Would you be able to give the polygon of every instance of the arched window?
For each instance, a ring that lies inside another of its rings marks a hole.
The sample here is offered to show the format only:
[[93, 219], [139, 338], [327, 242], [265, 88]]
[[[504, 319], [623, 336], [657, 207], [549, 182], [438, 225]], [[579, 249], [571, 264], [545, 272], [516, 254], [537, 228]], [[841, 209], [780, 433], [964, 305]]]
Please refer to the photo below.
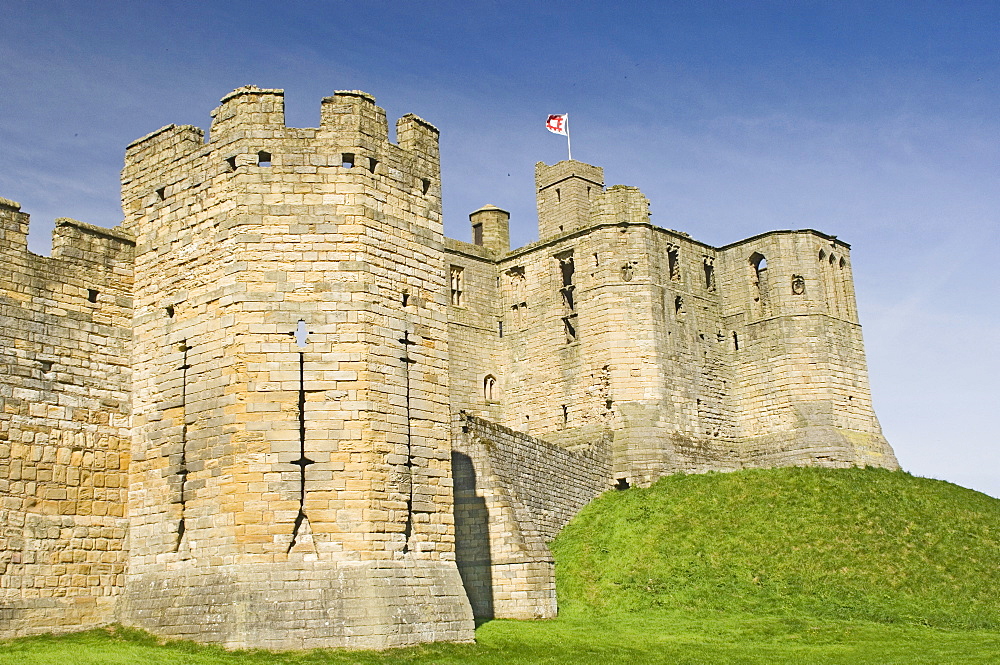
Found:
[[761, 253], [755, 252], [748, 259], [751, 269], [751, 276], [753, 284], [753, 298], [755, 302], [759, 303], [761, 314], [766, 314], [768, 310], [768, 302], [767, 259]]
[[483, 381], [483, 389], [484, 399], [486, 403], [492, 403], [497, 401], [498, 394], [497, 393], [496, 378], [492, 375], [487, 375]]

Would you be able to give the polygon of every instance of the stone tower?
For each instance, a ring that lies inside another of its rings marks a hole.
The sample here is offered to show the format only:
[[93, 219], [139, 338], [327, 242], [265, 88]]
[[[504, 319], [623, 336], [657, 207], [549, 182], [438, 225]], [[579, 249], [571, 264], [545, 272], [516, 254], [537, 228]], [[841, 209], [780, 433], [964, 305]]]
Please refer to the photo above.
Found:
[[129, 145], [122, 179], [126, 227], [136, 238], [132, 465], [130, 471], [130, 559], [121, 614], [130, 623], [163, 634], [242, 647], [298, 648], [327, 647], [382, 648], [432, 640], [471, 640], [472, 616], [455, 563], [450, 467], [446, 311], [437, 129], [411, 114], [397, 122], [398, 145], [388, 141], [385, 113], [367, 93], [345, 90], [323, 100], [319, 129], [297, 129], [284, 126], [283, 91], [243, 87], [226, 96], [214, 114], [208, 143], [196, 127], [170, 125]]

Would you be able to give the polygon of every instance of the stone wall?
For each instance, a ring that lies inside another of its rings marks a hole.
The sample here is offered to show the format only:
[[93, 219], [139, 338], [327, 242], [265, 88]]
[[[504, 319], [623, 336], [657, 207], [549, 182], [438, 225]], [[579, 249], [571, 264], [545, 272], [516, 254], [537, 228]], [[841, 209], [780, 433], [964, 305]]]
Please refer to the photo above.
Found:
[[113, 621], [116, 598], [123, 587], [126, 564], [126, 517], [129, 420], [129, 378], [128, 361], [132, 300], [132, 239], [120, 230], [96, 227], [68, 219], [57, 219], [51, 258], [34, 255], [27, 250], [28, 218], [12, 200], [0, 199], [0, 262], [4, 274], [0, 297], [0, 572], [0, 639], [39, 632], [76, 630]]
[[557, 612], [553, 561], [547, 544], [582, 507], [611, 486], [609, 457], [606, 442], [597, 441], [587, 450], [571, 451], [463, 412], [456, 417], [453, 447], [458, 564], [477, 620], [496, 618], [550, 618]]

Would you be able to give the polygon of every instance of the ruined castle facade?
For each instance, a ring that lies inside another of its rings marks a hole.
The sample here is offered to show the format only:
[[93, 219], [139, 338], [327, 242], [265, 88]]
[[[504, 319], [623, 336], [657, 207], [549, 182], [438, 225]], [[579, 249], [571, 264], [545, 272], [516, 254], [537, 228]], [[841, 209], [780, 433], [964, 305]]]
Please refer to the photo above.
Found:
[[319, 128], [285, 127], [282, 91], [245, 87], [228, 94], [214, 113], [208, 141], [198, 127], [169, 125], [128, 146], [122, 178], [123, 225], [109, 229], [58, 219], [50, 259], [27, 252], [27, 217], [13, 201], [0, 198], [0, 355], [0, 638], [120, 622], [160, 634], [232, 646], [381, 648], [435, 640], [471, 640], [475, 618], [554, 616], [556, 606], [549, 542], [574, 513], [603, 490], [650, 482], [667, 473], [788, 465], [897, 467], [872, 410], [847, 244], [813, 230], [771, 232], [718, 248], [649, 223], [648, 202], [635, 187], [604, 187], [602, 169], [572, 160], [536, 167], [540, 241], [511, 251], [506, 212], [491, 205], [471, 213], [472, 244], [443, 237], [437, 129], [412, 114], [399, 120], [391, 143], [384, 113], [365, 92], [340, 92], [323, 100]]

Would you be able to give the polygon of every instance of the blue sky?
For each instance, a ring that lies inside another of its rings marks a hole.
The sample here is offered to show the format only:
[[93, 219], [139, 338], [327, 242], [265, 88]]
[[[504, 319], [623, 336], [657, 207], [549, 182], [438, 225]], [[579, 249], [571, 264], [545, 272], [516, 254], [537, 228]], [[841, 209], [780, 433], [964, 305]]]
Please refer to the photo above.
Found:
[[817, 228], [850, 242], [876, 410], [904, 468], [918, 475], [947, 479], [1000, 497], [1000, 438], [992, 417], [1000, 407], [1000, 268], [1000, 2], [678, 2], [609, 4], [592, 2], [199, 2], [67, 2], [6, 0], [0, 55], [0, 196], [17, 200], [32, 217], [32, 248], [46, 254], [53, 219], [64, 216], [109, 226], [119, 223], [118, 178], [125, 144], [168, 123], [208, 126], [210, 112], [226, 92], [245, 83], [285, 89], [289, 126], [316, 126], [320, 99], [336, 89], [362, 89], [373, 94], [392, 119], [413, 111], [441, 128], [445, 229], [454, 237], [468, 239], [467, 213], [489, 202], [510, 210], [515, 245], [535, 239], [533, 163], [565, 158], [565, 142], [542, 128], [545, 114], [570, 112], [575, 158], [605, 167], [606, 183], [637, 185], [652, 201], [653, 221], [717, 245], [776, 228]]

